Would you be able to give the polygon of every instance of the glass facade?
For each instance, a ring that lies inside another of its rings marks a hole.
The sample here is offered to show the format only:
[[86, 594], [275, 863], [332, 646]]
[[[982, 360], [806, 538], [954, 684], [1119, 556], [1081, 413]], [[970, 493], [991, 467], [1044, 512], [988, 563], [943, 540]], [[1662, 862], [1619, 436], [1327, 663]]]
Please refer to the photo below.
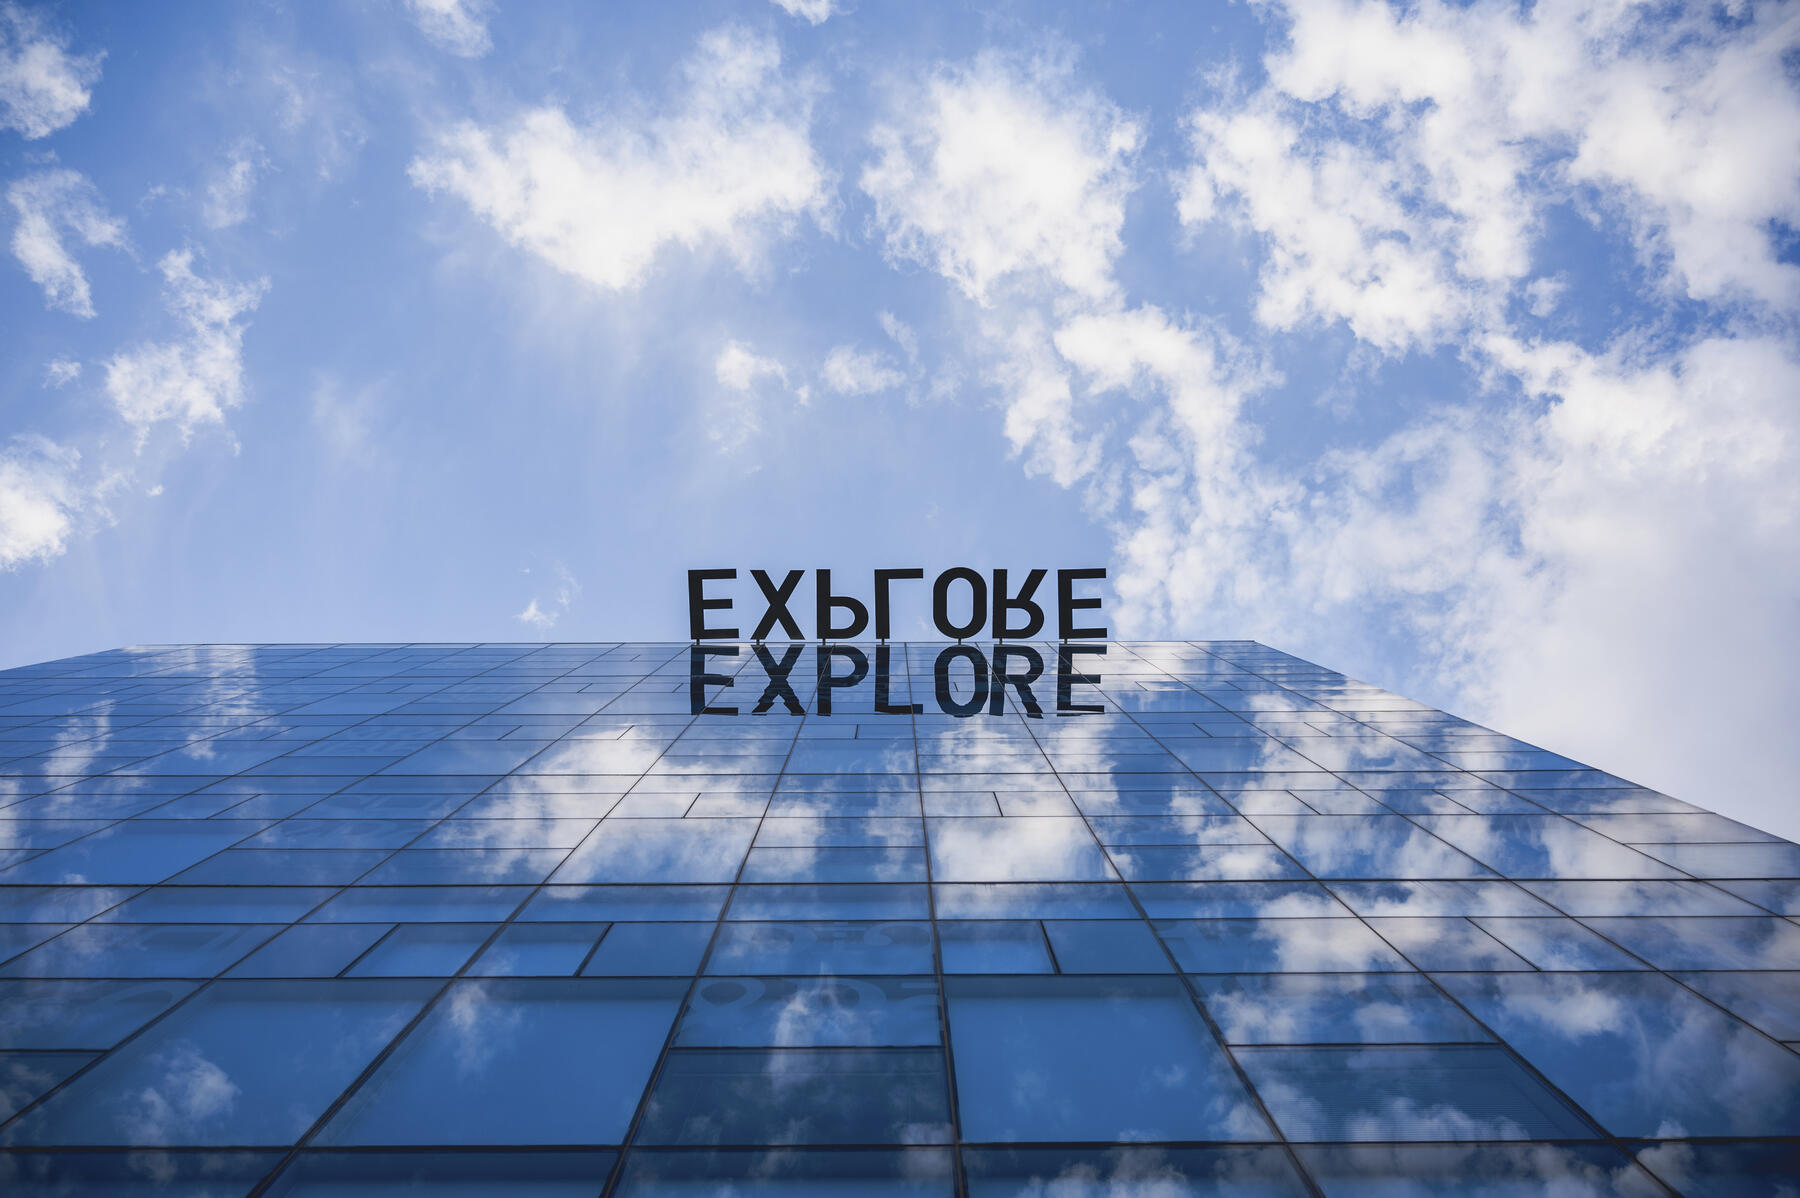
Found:
[[0, 1190], [9, 1195], [1001, 1196], [1794, 1194], [1800, 1153], [1800, 846], [1250, 641], [1081, 645], [311, 645], [152, 647], [103, 653], [0, 673]]

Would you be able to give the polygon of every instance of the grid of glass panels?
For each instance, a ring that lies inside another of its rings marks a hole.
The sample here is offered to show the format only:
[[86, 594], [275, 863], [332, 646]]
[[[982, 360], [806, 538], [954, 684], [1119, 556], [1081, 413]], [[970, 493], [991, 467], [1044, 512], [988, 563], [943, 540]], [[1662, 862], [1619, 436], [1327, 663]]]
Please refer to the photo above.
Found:
[[198, 646], [125, 649], [0, 673], [0, 1189], [9, 1195], [996, 1195], [1791, 1194], [1800, 1155], [1800, 846], [1252, 642], [1113, 643], [1075, 659], [1053, 646], [729, 647], [656, 644]]

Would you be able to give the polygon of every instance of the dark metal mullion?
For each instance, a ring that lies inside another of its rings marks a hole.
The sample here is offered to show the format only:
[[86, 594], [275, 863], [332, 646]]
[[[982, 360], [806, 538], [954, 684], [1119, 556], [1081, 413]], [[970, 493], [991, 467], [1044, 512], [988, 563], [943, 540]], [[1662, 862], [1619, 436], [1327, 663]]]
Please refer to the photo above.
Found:
[[[918, 714], [907, 715], [913, 738], [915, 792], [918, 798], [920, 827], [925, 859], [927, 910], [931, 935], [933, 966], [938, 996], [938, 1009], [951, 1137], [952, 1186], [955, 1198], [966, 1198], [967, 1188], [964, 1165], [964, 1143], [945, 975], [943, 968], [941, 938], [935, 900], [935, 876], [932, 861], [930, 826], [926, 815]], [[912, 642], [902, 642], [902, 659], [907, 672], [907, 702], [910, 707], [914, 702], [911, 651]]]

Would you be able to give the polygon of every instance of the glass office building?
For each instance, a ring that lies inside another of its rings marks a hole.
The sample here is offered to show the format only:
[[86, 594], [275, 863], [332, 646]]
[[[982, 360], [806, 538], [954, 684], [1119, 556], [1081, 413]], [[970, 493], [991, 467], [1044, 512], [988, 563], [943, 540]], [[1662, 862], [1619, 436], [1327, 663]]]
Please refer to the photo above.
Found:
[[0, 1193], [15, 1195], [997, 1196], [1794, 1194], [1800, 1148], [1800, 846], [1250, 641], [1055, 646], [319, 645], [152, 647], [102, 653], [0, 673]]

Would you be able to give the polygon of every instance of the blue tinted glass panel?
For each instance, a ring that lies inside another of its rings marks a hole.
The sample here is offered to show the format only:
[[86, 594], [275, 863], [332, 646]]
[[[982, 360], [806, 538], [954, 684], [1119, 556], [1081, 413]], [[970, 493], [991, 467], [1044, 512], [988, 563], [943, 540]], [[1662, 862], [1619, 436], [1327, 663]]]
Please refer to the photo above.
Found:
[[351, 887], [308, 916], [309, 921], [341, 922], [465, 922], [505, 920], [532, 891], [525, 887], [394, 887]]
[[1444, 918], [1377, 918], [1366, 921], [1376, 932], [1418, 968], [1429, 970], [1489, 970], [1530, 969], [1530, 964], [1476, 924], [1466, 919]]
[[945, 974], [975, 974], [1052, 973], [1056, 971], [1040, 924], [1035, 921], [994, 921], [961, 920], [941, 922], [938, 930], [942, 967]]
[[1083, 819], [1051, 817], [1028, 817], [1032, 822], [1023, 826], [1005, 818], [940, 818], [927, 820], [933, 879], [943, 882], [1103, 881], [1117, 876]]
[[735, 920], [871, 919], [927, 919], [930, 903], [924, 885], [741, 885], [734, 891], [728, 918]]
[[1669, 1143], [1643, 1145], [1636, 1150], [1637, 1159], [1645, 1168], [1693, 1198], [1783, 1198], [1800, 1176], [1800, 1146], [1792, 1143], [1761, 1144], [1739, 1143]]
[[443, 977], [456, 973], [495, 932], [495, 924], [399, 924], [348, 969], [346, 977]]
[[1263, 974], [1196, 976], [1193, 980], [1205, 1006], [1228, 1044], [1249, 1044], [1484, 1042], [1493, 1038], [1436, 987], [1427, 977], [1407, 973], [1346, 974]]
[[935, 1048], [795, 1048], [791, 1049], [676, 1050], [670, 1053], [645, 1114], [639, 1138], [644, 1144], [928, 1144], [951, 1140], [943, 1053]]
[[1481, 1020], [1613, 1134], [1623, 1136], [1671, 1135], [1676, 1129], [1689, 1136], [1793, 1135], [1800, 1130], [1800, 1058], [1660, 974], [1447, 974], [1439, 981]]
[[604, 1186], [616, 1158], [615, 1151], [528, 1152], [382, 1153], [305, 1152], [283, 1170], [266, 1192], [272, 1198], [382, 1198], [397, 1194], [428, 1194], [454, 1198], [593, 1198]]
[[1351, 920], [1277, 919], [1216, 919], [1156, 921], [1154, 927], [1182, 970], [1189, 972], [1292, 972], [1408, 970], [1414, 968], [1362, 922]]
[[685, 976], [697, 973], [716, 926], [710, 923], [616, 923], [609, 928], [580, 971], [585, 976], [599, 977], [648, 976]]
[[1553, 916], [1556, 910], [1516, 883], [1502, 881], [1391, 881], [1383, 882], [1333, 882], [1331, 890], [1358, 915], [1383, 917], [1518, 916]]
[[243, 848], [226, 850], [177, 875], [172, 881], [198, 885], [260, 886], [283, 885], [308, 886], [342, 886], [357, 881], [389, 856], [388, 850], [378, 849], [277, 849]]
[[712, 974], [852, 973], [867, 974], [932, 973], [932, 927], [924, 922], [736, 923], [723, 923], [706, 971]]
[[254, 978], [291, 977], [334, 977], [347, 968], [390, 931], [391, 924], [319, 924], [294, 926], [284, 931], [230, 970], [227, 976]]
[[912, 846], [812, 846], [806, 847], [753, 847], [746, 860], [742, 877], [743, 882], [924, 882], [927, 875], [924, 849]]
[[1123, 886], [1100, 884], [1021, 884], [950, 884], [933, 886], [936, 914], [939, 920], [1053, 918], [1133, 919], [1139, 917]]
[[410, 981], [220, 981], [67, 1085], [7, 1129], [14, 1145], [285, 1145], [294, 1143], [420, 1008], [436, 985]]
[[96, 1058], [92, 1053], [18, 1052], [0, 1052], [0, 1121], [6, 1120]]
[[553, 875], [556, 883], [729, 883], [736, 878], [756, 829], [756, 819], [713, 819], [689, 821], [665, 819], [632, 819], [608, 818], [576, 849]]
[[587, 960], [607, 928], [605, 924], [551, 923], [547, 924], [514, 924], [505, 928], [468, 971], [471, 976], [573, 976]]
[[1281, 1131], [1292, 1141], [1439, 1141], [1586, 1138], [1595, 1134], [1578, 1114], [1497, 1045], [1355, 1048], [1243, 1048], [1237, 1055]]
[[947, 1149], [913, 1148], [898, 1150], [731, 1152], [653, 1149], [640, 1149], [630, 1154], [617, 1191], [621, 1198], [719, 1198], [722, 1194], [758, 1198], [948, 1198], [954, 1192], [953, 1161]]
[[367, 875], [364, 883], [373, 885], [468, 884], [535, 884], [544, 880], [569, 855], [561, 850], [529, 849], [407, 849], [394, 854]]
[[0, 885], [0, 918], [10, 922], [35, 922], [56, 923], [79, 922], [106, 910], [139, 892], [136, 888], [110, 888], [77, 886], [61, 887], [19, 887]]
[[1287, 917], [1316, 916], [1348, 918], [1352, 913], [1320, 884], [1304, 882], [1241, 882], [1233, 883], [1137, 883], [1131, 888], [1151, 918], [1233, 918], [1271, 915]]
[[1582, 919], [1591, 916], [1679, 916], [1758, 915], [1766, 913], [1721, 888], [1694, 881], [1634, 881], [1586, 880], [1522, 883], [1529, 890], [1566, 914]]
[[1466, 1145], [1300, 1146], [1296, 1150], [1304, 1167], [1333, 1198], [1520, 1198], [1530, 1195], [1567, 1195], [1571, 1198], [1659, 1198], [1666, 1193], [1619, 1151], [1602, 1145]]
[[1394, 815], [1360, 816], [1294, 816], [1258, 815], [1251, 821], [1318, 878], [1427, 878], [1434, 879], [1490, 877], [1493, 871], [1410, 821]]
[[1166, 973], [1174, 970], [1165, 951], [1148, 924], [1141, 921], [1047, 921], [1044, 925], [1058, 967], [1063, 973], [1120, 974]]
[[9, 1198], [65, 1198], [72, 1195], [105, 1195], [110, 1198], [241, 1198], [282, 1161], [281, 1153], [140, 1151], [125, 1154], [0, 1152], [0, 1179]]
[[319, 1143], [336, 1146], [367, 1144], [618, 1144], [622, 1139], [680, 1003], [684, 986], [674, 982], [627, 982], [584, 979], [484, 979], [457, 982], [324, 1128]]
[[974, 1149], [964, 1150], [963, 1159], [972, 1198], [1017, 1198], [1042, 1195], [1058, 1198], [1300, 1198], [1308, 1192], [1283, 1149], [1246, 1146], [1196, 1149]]
[[[1270, 1134], [1184, 989], [1174, 979], [1107, 980], [1068, 978], [951, 979], [945, 982], [957, 1072], [956, 1083], [965, 1138], [980, 1141], [1263, 1140]], [[1140, 1063], [1153, 1056], [1161, 1067], [1146, 1073]]]
[[208, 924], [136, 925], [89, 924], [76, 927], [18, 957], [0, 969], [0, 976], [56, 978], [110, 977], [119, 978], [210, 978], [228, 968], [281, 930], [281, 925], [212, 925]]
[[107, 1049], [197, 989], [197, 983], [174, 981], [72, 981], [0, 980], [0, 1049]]
[[1502, 918], [1479, 918], [1472, 921], [1538, 969], [1550, 971], [1641, 969], [1645, 964], [1576, 921], [1564, 918]]
[[1800, 1041], [1800, 972], [1693, 972], [1674, 975], [1685, 984], [1771, 1037], [1785, 1041]]
[[1456, 815], [1413, 817], [1423, 826], [1485, 865], [1513, 878], [1678, 878], [1676, 869], [1571, 821], [1553, 816], [1502, 816]]
[[285, 923], [298, 919], [334, 895], [332, 889], [261, 886], [207, 887], [162, 886], [148, 890], [95, 917], [98, 921], [125, 923]]
[[1139, 846], [1109, 849], [1109, 855], [1123, 878], [1135, 882], [1184, 881], [1222, 881], [1302, 878], [1307, 875], [1290, 856], [1275, 846], [1266, 844], [1239, 845]]
[[675, 1041], [677, 1046], [694, 1048], [781, 1047], [923, 1046], [939, 1043], [938, 990], [934, 980], [906, 978], [734, 978], [704, 978], [694, 990]]
[[0, 872], [0, 885], [59, 884], [123, 885], [156, 883], [165, 880], [209, 856], [260, 831], [267, 823], [259, 821], [161, 821], [145, 819], [124, 822]]
[[583, 886], [545, 886], [534, 895], [518, 918], [522, 921], [622, 922], [672, 921], [710, 921], [718, 918], [730, 889], [724, 886]]
[[1800, 969], [1800, 926], [1776, 917], [1746, 917], [1686, 918], [1589, 918], [1586, 925], [1654, 966], [1666, 970]]

